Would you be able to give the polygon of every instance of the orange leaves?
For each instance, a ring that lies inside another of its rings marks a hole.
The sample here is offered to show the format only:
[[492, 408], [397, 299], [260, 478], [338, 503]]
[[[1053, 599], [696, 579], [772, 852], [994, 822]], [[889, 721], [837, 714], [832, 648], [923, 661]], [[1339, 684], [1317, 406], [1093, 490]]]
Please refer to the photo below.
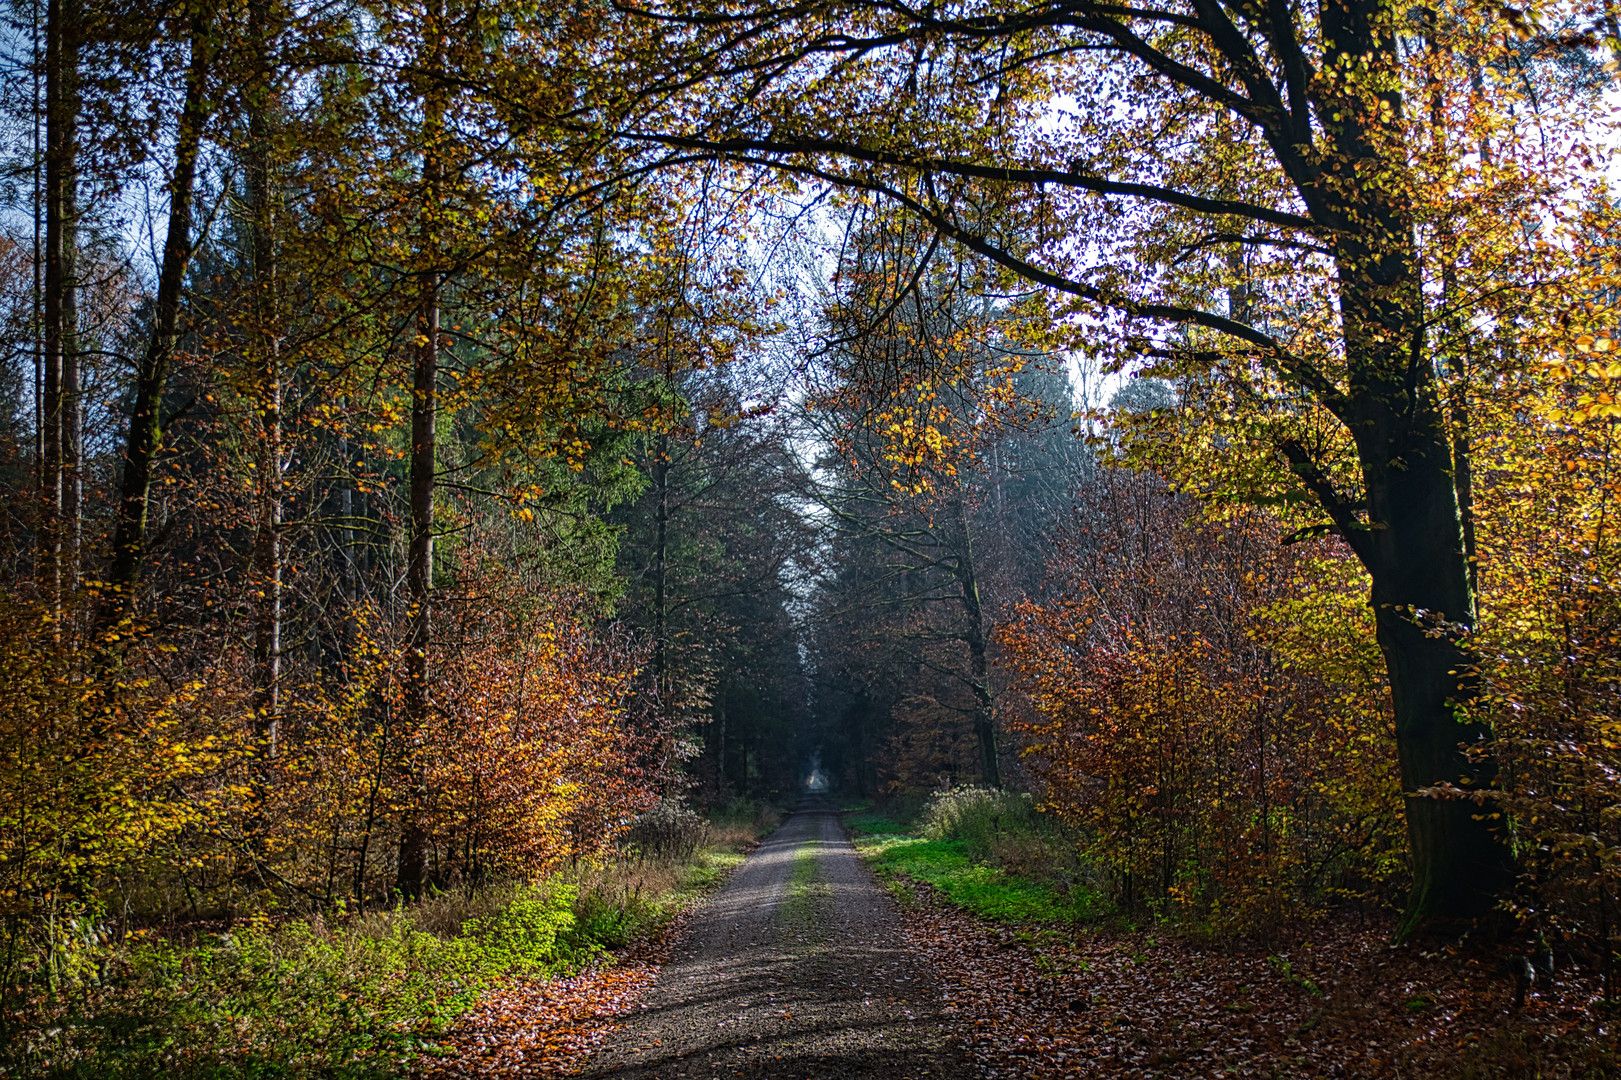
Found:
[[1027, 605], [1001, 639], [1030, 710], [1015, 726], [1027, 739], [1026, 754], [1045, 783], [1045, 805], [1083, 827], [1093, 857], [1113, 873], [1116, 895], [1126, 907], [1144, 905], [1239, 929], [1272, 922], [1320, 902], [1328, 888], [1362, 887], [1379, 878], [1398, 823], [1387, 756], [1378, 741], [1383, 719], [1379, 691], [1355, 665], [1319, 668], [1278, 625], [1293, 624], [1326, 656], [1340, 657], [1335, 635], [1366, 633], [1366, 628], [1334, 629], [1348, 615], [1331, 589], [1316, 606], [1285, 608], [1299, 581], [1296, 556], [1274, 544], [1275, 526], [1260, 516], [1221, 526], [1200, 522], [1195, 509], [1145, 476], [1114, 474], [1090, 511], [1093, 528], [1057, 568], [1065, 599]]
[[427, 1080], [476, 1080], [487, 1077], [545, 1078], [577, 1075], [592, 1052], [617, 1028], [613, 1019], [628, 1010], [656, 977], [657, 966], [634, 961], [548, 982], [518, 982], [487, 994], [472, 1014], [459, 1023], [447, 1043], [456, 1056], [427, 1070]]
[[594, 639], [582, 626], [554, 617], [515, 640], [498, 640], [481, 649], [450, 651], [440, 659], [444, 689], [434, 721], [422, 735], [423, 753], [418, 755], [433, 818], [445, 842], [460, 853], [455, 860], [463, 873], [478, 876], [492, 872], [526, 875], [542, 872], [565, 857], [599, 854], [618, 832], [619, 822], [649, 799], [637, 781], [632, 733], [621, 712], [634, 658]]

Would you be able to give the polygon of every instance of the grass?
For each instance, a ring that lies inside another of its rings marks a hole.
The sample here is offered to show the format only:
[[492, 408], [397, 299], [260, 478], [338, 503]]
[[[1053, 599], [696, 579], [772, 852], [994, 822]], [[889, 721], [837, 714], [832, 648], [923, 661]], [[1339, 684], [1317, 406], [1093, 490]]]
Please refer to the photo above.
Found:
[[504, 886], [499, 901], [474, 900], [483, 913], [464, 920], [448, 934], [426, 928], [455, 906], [443, 897], [330, 924], [317, 917], [276, 924], [262, 917], [190, 940], [138, 939], [101, 957], [101, 973], [38, 1003], [35, 1023], [12, 1035], [2, 1070], [7, 1076], [234, 1078], [319, 1075], [354, 1080], [401, 1075], [491, 985], [509, 978], [546, 977], [588, 962], [604, 949], [575, 918], [579, 889], [568, 882]]
[[870, 807], [864, 806], [844, 814], [842, 820], [845, 827], [853, 836], [900, 834], [908, 831], [908, 824], [899, 817], [874, 810]]
[[552, 977], [597, 962], [613, 962], [609, 952], [656, 928], [720, 882], [773, 819], [757, 812], [711, 824], [706, 847], [686, 859], [627, 858], [577, 866], [542, 883], [512, 882], [436, 894], [413, 904], [329, 921], [318, 916], [278, 923], [262, 916], [211, 932], [131, 939], [86, 958], [83, 978], [51, 995], [41, 988], [21, 1014], [0, 1015], [0, 1077], [221, 1080], [316, 1076], [345, 1080], [379, 1080], [411, 1074], [423, 1055], [435, 1054], [440, 1037], [493, 986], [512, 979]]
[[820, 877], [819, 847], [812, 842], [796, 850], [788, 887], [787, 896], [778, 910], [778, 918], [789, 929], [800, 932], [812, 930], [820, 925], [819, 913], [833, 898], [832, 887]]
[[877, 808], [867, 804], [850, 808], [842, 818], [858, 849], [903, 907], [917, 903], [910, 882], [923, 882], [935, 888], [945, 900], [980, 917], [1008, 924], [1081, 923], [1109, 914], [1112, 908], [1101, 892], [1087, 884], [1084, 868], [1077, 866], [1074, 846], [1036, 811], [1028, 795], [974, 788], [960, 788], [936, 793], [921, 805]]
[[867, 834], [856, 837], [855, 845], [881, 878], [892, 880], [899, 876], [927, 883], [939, 891], [945, 899], [979, 917], [1005, 923], [1054, 922], [1078, 923], [1092, 920], [1108, 913], [1108, 903], [1096, 892], [1033, 879], [970, 858], [963, 840], [933, 840], [894, 834]]

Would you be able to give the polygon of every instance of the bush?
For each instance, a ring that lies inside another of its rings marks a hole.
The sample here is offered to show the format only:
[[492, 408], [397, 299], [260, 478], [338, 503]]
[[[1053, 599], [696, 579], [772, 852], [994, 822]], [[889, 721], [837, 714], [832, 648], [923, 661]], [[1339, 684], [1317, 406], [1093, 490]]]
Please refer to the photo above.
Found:
[[920, 816], [920, 831], [925, 838], [933, 840], [959, 840], [964, 843], [965, 853], [974, 861], [990, 861], [1012, 836], [1035, 837], [1041, 829], [1031, 795], [967, 786], [936, 792], [926, 801]]
[[639, 857], [678, 860], [688, 860], [708, 841], [708, 822], [675, 799], [665, 799], [640, 817], [627, 833], [626, 843]]
[[495, 974], [534, 976], [549, 974], [563, 961], [571, 959], [562, 943], [586, 944], [569, 935], [575, 929], [577, 889], [571, 884], [551, 883], [544, 886], [531, 886], [520, 889], [510, 902], [494, 914], [463, 926], [464, 936], [478, 943], [484, 952], [484, 964]]

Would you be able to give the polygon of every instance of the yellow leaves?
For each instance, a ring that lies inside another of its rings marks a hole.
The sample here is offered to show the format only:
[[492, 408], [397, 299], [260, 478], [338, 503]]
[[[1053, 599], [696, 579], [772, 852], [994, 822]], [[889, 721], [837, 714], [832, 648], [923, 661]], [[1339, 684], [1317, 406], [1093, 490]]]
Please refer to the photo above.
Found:
[[1604, 353], [1617, 351], [1618, 346], [1611, 331], [1602, 331], [1596, 334], [1580, 334], [1574, 342], [1577, 353]]
[[1621, 417], [1621, 405], [1612, 394], [1602, 392], [1585, 394], [1578, 396], [1573, 414], [1576, 419], [1581, 420], [1593, 418], [1614, 418]]

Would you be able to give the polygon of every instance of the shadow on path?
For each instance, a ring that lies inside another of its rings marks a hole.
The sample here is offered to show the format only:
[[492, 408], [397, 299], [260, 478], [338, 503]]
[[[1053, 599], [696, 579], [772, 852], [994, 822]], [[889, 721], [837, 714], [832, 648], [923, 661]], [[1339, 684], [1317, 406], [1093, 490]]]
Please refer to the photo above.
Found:
[[860, 863], [826, 798], [809, 797], [693, 917], [687, 933], [644, 1003], [585, 1070], [585, 1077], [627, 1080], [748, 1077], [778, 1080], [853, 1077], [905, 1080], [956, 1077], [968, 1073], [946, 1044], [944, 1023], [931, 977], [906, 947], [894, 903]]

